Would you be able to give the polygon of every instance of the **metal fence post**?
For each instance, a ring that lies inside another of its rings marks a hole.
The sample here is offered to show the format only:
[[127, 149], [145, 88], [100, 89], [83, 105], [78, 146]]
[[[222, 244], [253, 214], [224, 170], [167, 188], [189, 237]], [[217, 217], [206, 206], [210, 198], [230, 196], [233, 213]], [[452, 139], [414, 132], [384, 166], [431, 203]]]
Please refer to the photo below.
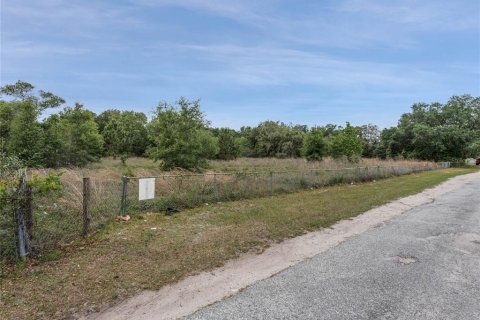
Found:
[[17, 234], [18, 246], [18, 253], [19, 257], [23, 260], [25, 260], [26, 256], [26, 238], [25, 240], [26, 235], [24, 231], [25, 231], [25, 225], [24, 214], [22, 205], [21, 205], [17, 208], [16, 213]]
[[27, 253], [31, 253], [32, 251], [33, 229], [33, 197], [32, 188], [29, 184], [25, 184], [25, 200], [24, 205], [25, 221], [26, 245], [26, 249]]
[[120, 215], [125, 215], [127, 202], [126, 196], [127, 198], [127, 185], [128, 179], [126, 176], [122, 176], [122, 187], [121, 202], [120, 211]]
[[83, 224], [82, 235], [85, 236], [88, 234], [90, 227], [90, 219], [89, 213], [90, 191], [90, 178], [88, 177], [84, 177], [83, 180], [83, 208], [82, 212]]
[[31, 201], [27, 201], [28, 189], [24, 176], [20, 181], [20, 185], [17, 194], [16, 199], [17, 203], [17, 207], [15, 211], [15, 218], [17, 237], [17, 248], [20, 259], [25, 260], [30, 248], [30, 243], [28, 235], [26, 219], [26, 210], [29, 204], [31, 206]]
[[274, 175], [273, 171], [270, 171], [269, 184], [270, 194], [273, 195], [273, 173]]
[[213, 176], [214, 188], [214, 193], [216, 201], [219, 201], [220, 200], [219, 197], [218, 183], [217, 178], [217, 176], [214, 172]]

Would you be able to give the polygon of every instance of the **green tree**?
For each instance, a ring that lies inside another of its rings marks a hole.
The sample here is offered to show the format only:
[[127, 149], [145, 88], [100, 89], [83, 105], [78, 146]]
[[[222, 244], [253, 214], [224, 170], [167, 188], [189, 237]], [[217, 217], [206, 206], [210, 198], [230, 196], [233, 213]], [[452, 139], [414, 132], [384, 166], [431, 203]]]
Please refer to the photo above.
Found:
[[45, 165], [42, 157], [45, 140], [43, 129], [38, 119], [43, 111], [48, 108], [53, 108], [57, 107], [65, 102], [63, 99], [49, 92], [40, 90], [38, 93], [33, 92], [34, 86], [26, 82], [18, 81], [14, 84], [6, 85], [0, 88], [0, 95], [4, 95], [10, 97], [11, 101], [0, 101], [0, 116], [1, 146], [3, 151], [10, 155], [16, 155], [29, 166], [38, 166]]
[[362, 141], [363, 152], [362, 156], [369, 158], [375, 157], [375, 153], [379, 146], [380, 140], [380, 132], [378, 126], [371, 124], [366, 124], [368, 125], [363, 125], [356, 128]]
[[362, 142], [359, 136], [358, 131], [347, 122], [347, 124], [345, 128], [331, 139], [330, 148], [330, 155], [335, 158], [340, 158], [344, 157], [353, 162], [358, 161], [361, 157], [363, 151]]
[[104, 135], [103, 134], [103, 132], [106, 126], [110, 121], [113, 117], [121, 116], [121, 111], [116, 109], [109, 109], [104, 111], [97, 116], [96, 117], [95, 122], [96, 120], [99, 130], [100, 134]]
[[218, 150], [217, 158], [224, 160], [231, 160], [237, 158], [239, 154], [240, 150], [240, 145], [235, 130], [227, 128], [220, 128], [217, 135], [219, 149]]
[[36, 96], [33, 92], [35, 87], [29, 83], [20, 80], [13, 84], [4, 86], [0, 88], [0, 95], [4, 95], [12, 97], [15, 101], [29, 101], [32, 103], [36, 110], [40, 112], [45, 110], [45, 109], [58, 107], [66, 102], [63, 99], [53, 94], [53, 93], [40, 90]]
[[473, 141], [467, 146], [466, 151], [467, 152], [466, 156], [472, 158], [479, 158], [480, 156], [480, 138], [477, 138], [477, 139]]
[[446, 104], [436, 103], [417, 103], [412, 106], [411, 112], [403, 114], [400, 119], [397, 127], [384, 130], [381, 135], [381, 141], [377, 153], [382, 156], [392, 157], [401, 156], [407, 158], [417, 158], [429, 160], [458, 160], [466, 157], [471, 153], [469, 147], [480, 133], [480, 98], [475, 98], [469, 95], [451, 97]]
[[261, 123], [250, 132], [249, 138], [253, 151], [253, 155], [259, 157], [276, 157], [280, 158], [291, 157], [300, 157], [302, 152], [304, 133], [304, 126], [290, 126], [280, 122], [266, 121]]
[[94, 113], [85, 109], [82, 105], [77, 103], [74, 107], [66, 107], [58, 116], [54, 115], [47, 119], [46, 124], [47, 135], [54, 143], [51, 148], [55, 148], [54, 156], [49, 159], [49, 164], [53, 166], [83, 166], [90, 162], [98, 161], [102, 155], [103, 139], [99, 133]]
[[8, 154], [17, 156], [28, 166], [39, 166], [43, 165], [42, 157], [43, 149], [45, 142], [43, 130], [40, 124], [37, 120], [40, 114], [38, 110], [31, 101], [26, 100], [21, 102], [12, 102], [14, 109], [14, 115], [10, 123], [9, 134], [7, 142], [7, 148]]
[[107, 154], [116, 157], [120, 157], [124, 165], [129, 156], [140, 156], [144, 154], [147, 146], [148, 140], [147, 127], [146, 129], [147, 119], [146, 115], [140, 112], [124, 111], [123, 112], [111, 114], [103, 129], [102, 135], [103, 135], [105, 143], [105, 147]]
[[148, 127], [149, 136], [153, 145], [148, 151], [149, 156], [156, 160], [162, 160], [161, 166], [165, 170], [171, 169], [176, 167], [188, 169], [197, 169], [207, 167], [207, 159], [215, 156], [218, 151], [218, 144], [212, 133], [205, 128], [209, 125], [200, 109], [199, 100], [191, 101], [181, 97], [174, 105], [167, 104], [166, 102], [160, 103], [153, 118]]
[[310, 161], [321, 160], [324, 156], [326, 152], [326, 143], [324, 139], [324, 134], [322, 130], [317, 128], [312, 128], [305, 136], [303, 148], [303, 153], [306, 159]]
[[10, 135], [10, 128], [14, 115], [13, 103], [6, 102], [0, 100], [0, 153], [7, 153], [7, 143], [9, 139]]
[[442, 126], [432, 127], [419, 124], [414, 126], [414, 138], [412, 142], [415, 151], [414, 156], [419, 159], [432, 160], [436, 161], [443, 160], [460, 160], [465, 158], [468, 153], [466, 149], [471, 138], [468, 130], [463, 129], [453, 126]]

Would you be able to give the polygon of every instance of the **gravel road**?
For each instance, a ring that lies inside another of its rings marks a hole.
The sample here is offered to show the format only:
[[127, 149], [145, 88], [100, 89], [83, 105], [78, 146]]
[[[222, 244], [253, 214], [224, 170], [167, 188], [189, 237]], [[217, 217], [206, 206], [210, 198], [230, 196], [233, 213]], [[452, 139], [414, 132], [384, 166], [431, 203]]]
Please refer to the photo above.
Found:
[[186, 318], [191, 319], [426, 319], [480, 319], [480, 179], [476, 179], [428, 204], [421, 205], [400, 216], [393, 219], [378, 227], [361, 234], [269, 278], [255, 283], [237, 294], [199, 310]]

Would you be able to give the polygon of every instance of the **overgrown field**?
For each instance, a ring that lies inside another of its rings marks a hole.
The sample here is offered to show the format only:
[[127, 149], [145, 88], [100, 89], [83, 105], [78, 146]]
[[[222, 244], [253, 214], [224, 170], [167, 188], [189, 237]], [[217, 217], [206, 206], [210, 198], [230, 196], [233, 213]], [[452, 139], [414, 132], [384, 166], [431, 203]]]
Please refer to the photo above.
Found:
[[227, 260], [249, 251], [259, 252], [272, 243], [334, 224], [338, 220], [352, 217], [374, 207], [438, 184], [457, 175], [471, 173], [475, 169], [444, 169], [395, 177], [373, 182], [338, 185], [269, 197], [212, 204], [186, 210], [170, 218], [160, 213], [144, 213], [127, 222], [112, 222], [96, 234], [44, 256], [42, 263], [33, 262], [26, 265], [13, 267], [3, 274], [0, 280], [0, 319], [42, 319], [63, 318], [74, 313], [87, 310], [96, 310], [103, 305], [107, 305], [146, 289], [157, 289], [169, 283], [175, 282], [189, 274], [221, 266]]
[[[331, 158], [325, 158], [321, 161], [307, 161], [302, 158], [288, 158], [284, 159], [270, 158], [240, 158], [233, 160], [211, 160], [209, 168], [204, 171], [209, 172], [229, 172], [276, 171], [301, 170], [310, 169], [338, 169], [352, 166], [352, 163], [347, 161], [335, 160]], [[128, 158], [127, 167], [121, 164], [120, 159], [104, 158], [99, 162], [90, 164], [84, 169], [77, 169], [73, 171], [85, 176], [94, 174], [108, 179], [117, 178], [125, 174], [130, 170], [135, 176], [153, 176], [167, 173], [159, 169], [159, 163], [147, 158], [137, 158]], [[354, 165], [359, 166], [416, 166], [420, 165], [433, 164], [433, 162], [425, 161], [403, 160], [384, 160], [378, 159], [364, 158]], [[179, 173], [180, 171], [174, 171], [169, 173]]]

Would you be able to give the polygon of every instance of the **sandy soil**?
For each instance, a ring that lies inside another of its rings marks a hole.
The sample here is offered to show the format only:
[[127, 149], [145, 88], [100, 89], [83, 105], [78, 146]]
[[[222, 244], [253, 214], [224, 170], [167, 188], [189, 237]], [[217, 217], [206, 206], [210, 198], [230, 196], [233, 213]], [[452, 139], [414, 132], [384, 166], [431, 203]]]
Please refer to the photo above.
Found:
[[417, 206], [432, 202], [437, 198], [450, 191], [458, 188], [467, 183], [480, 178], [480, 172], [464, 175], [453, 178], [434, 188], [426, 190], [418, 194], [400, 199], [383, 206], [370, 210], [352, 219], [340, 221], [330, 228], [314, 232], [273, 245], [261, 254], [248, 254], [227, 263], [222, 267], [210, 272], [206, 272], [191, 276], [173, 285], [167, 286], [157, 291], [147, 291], [140, 294], [100, 313], [90, 315], [82, 319], [99, 319], [103, 320], [122, 319], [175, 319], [189, 314], [201, 308], [231, 295], [255, 282], [269, 277], [289, 267], [312, 257], [333, 247], [351, 237], [373, 228], [380, 227], [387, 221]]

